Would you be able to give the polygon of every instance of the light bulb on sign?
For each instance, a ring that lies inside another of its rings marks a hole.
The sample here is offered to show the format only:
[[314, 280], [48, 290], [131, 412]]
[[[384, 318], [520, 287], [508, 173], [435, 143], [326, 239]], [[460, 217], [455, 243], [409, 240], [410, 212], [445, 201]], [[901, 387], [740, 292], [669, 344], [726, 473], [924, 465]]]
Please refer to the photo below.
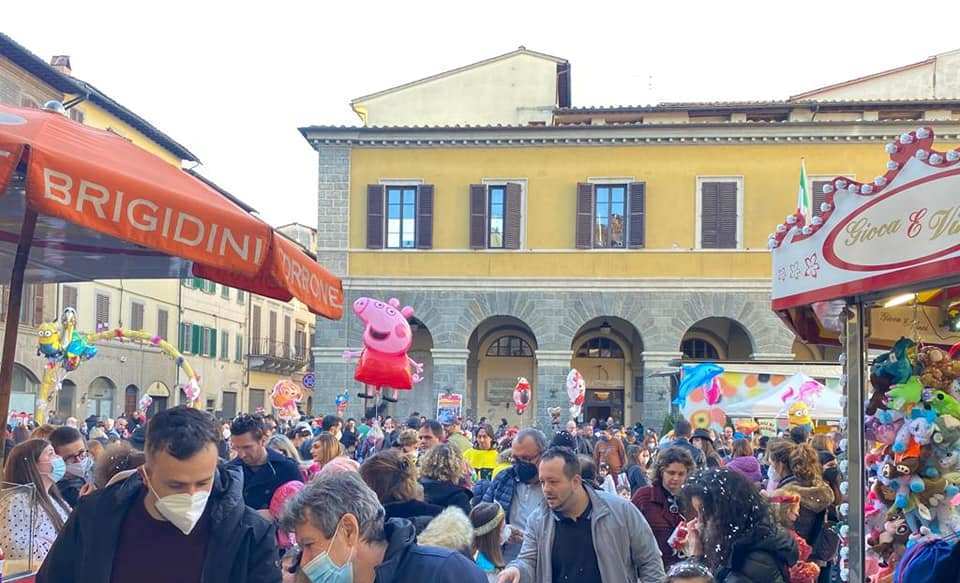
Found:
[[916, 294], [911, 293], [895, 296], [884, 303], [883, 308], [889, 308], [894, 307], [906, 304], [911, 302], [916, 299]]

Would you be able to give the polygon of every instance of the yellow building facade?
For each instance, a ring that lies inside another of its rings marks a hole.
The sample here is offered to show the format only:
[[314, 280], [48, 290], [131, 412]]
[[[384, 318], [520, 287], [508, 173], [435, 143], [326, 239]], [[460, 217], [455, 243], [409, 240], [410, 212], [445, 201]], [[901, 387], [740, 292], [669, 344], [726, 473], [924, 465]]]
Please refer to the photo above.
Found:
[[[301, 132], [319, 154], [320, 260], [343, 274], [348, 297], [396, 298], [415, 309], [413, 359], [426, 362], [425, 380], [393, 407], [396, 414], [434, 412], [438, 395], [450, 391], [463, 394], [468, 415], [548, 426], [558, 410], [561, 421], [569, 418], [565, 379], [572, 366], [588, 380], [584, 417], [659, 426], [670, 408], [673, 388], [665, 372], [680, 358], [759, 361], [820, 360], [832, 355], [798, 343], [769, 309], [770, 259], [766, 246], [771, 229], [795, 210], [802, 159], [814, 193], [822, 181], [842, 174], [863, 181], [883, 172], [887, 159], [882, 145], [919, 124], [932, 126], [948, 148], [960, 141], [960, 100], [927, 101], [787, 102], [672, 104], [639, 108], [555, 108], [551, 124], [459, 127], [304, 127]], [[360, 323], [349, 315], [347, 325], [319, 328], [314, 364], [328, 391], [358, 388], [339, 353], [359, 345]], [[530, 380], [534, 402], [521, 419], [512, 406], [512, 390], [519, 376]]]

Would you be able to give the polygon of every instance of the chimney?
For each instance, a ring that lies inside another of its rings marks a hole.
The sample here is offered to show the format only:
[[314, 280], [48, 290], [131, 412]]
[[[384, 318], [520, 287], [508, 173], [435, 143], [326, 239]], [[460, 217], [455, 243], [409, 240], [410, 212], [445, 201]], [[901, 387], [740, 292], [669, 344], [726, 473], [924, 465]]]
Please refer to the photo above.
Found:
[[50, 61], [50, 65], [59, 72], [67, 76], [72, 76], [72, 70], [70, 62], [70, 55], [54, 55]]

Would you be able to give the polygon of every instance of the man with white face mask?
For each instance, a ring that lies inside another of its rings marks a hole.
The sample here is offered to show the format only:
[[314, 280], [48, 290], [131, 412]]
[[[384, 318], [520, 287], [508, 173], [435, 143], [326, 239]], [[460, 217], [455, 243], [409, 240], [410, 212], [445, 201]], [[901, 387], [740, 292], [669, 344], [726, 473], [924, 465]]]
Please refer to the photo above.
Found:
[[278, 569], [275, 528], [243, 504], [242, 479], [239, 469], [218, 463], [217, 444], [222, 438], [211, 414], [181, 405], [161, 412], [152, 418], [146, 430], [146, 463], [123, 480], [82, 498], [48, 555], [37, 577], [38, 583], [96, 583], [196, 581], [203, 583], [278, 583], [282, 580]]
[[92, 483], [92, 469], [93, 461], [92, 457], [87, 451], [83, 437], [77, 429], [67, 426], [63, 426], [55, 429], [49, 436], [49, 440], [57, 455], [63, 459], [66, 465], [65, 475], [57, 482], [57, 486], [65, 501], [73, 507], [77, 506], [81, 492], [87, 484]]

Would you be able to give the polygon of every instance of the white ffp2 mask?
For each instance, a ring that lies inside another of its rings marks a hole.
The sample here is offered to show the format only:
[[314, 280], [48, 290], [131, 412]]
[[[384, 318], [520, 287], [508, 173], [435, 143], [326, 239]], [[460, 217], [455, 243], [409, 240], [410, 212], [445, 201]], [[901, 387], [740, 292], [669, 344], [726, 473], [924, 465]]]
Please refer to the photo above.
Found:
[[156, 499], [155, 505], [158, 512], [186, 535], [190, 534], [203, 514], [210, 495], [210, 491], [198, 491], [191, 495], [186, 493], [174, 494], [160, 498], [147, 480], [144, 471], [144, 479]]

